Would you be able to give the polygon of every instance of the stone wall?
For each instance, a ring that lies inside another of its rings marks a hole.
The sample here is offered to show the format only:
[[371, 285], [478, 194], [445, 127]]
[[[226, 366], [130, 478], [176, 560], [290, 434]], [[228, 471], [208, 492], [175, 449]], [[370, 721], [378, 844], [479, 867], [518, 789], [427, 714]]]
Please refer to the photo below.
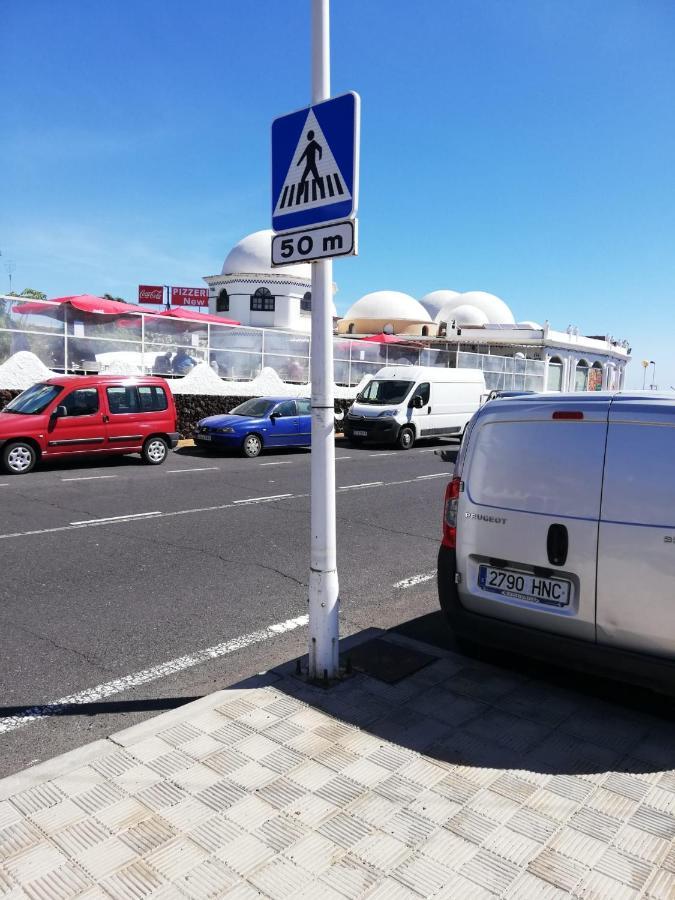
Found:
[[[199, 420], [208, 416], [228, 413], [239, 404], [251, 398], [247, 397], [196, 395], [174, 395], [178, 416], [178, 428], [181, 438], [191, 438], [196, 424]], [[336, 399], [335, 404], [336, 417], [335, 424], [337, 433], [341, 433], [343, 429], [342, 418], [351, 404], [352, 400]], [[18, 395], [21, 391], [0, 389], [0, 410], [13, 398]]]

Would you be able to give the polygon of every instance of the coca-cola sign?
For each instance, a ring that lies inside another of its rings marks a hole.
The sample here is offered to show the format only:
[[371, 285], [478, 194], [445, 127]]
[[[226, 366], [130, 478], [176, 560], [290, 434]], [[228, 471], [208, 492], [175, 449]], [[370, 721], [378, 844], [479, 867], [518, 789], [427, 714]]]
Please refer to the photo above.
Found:
[[201, 308], [208, 307], [209, 292], [207, 288], [171, 287], [171, 306], [197, 307]]
[[139, 304], [162, 304], [164, 301], [164, 290], [162, 286], [139, 285], [138, 292], [138, 300]]

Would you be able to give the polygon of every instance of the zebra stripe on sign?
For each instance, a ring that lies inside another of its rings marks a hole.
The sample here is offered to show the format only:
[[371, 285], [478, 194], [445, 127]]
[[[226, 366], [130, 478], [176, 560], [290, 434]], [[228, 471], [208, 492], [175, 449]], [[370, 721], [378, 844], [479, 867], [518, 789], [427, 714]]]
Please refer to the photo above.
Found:
[[315, 209], [342, 200], [350, 200], [351, 196], [341, 172], [314, 112], [310, 109], [299, 139], [273, 215], [291, 211]]

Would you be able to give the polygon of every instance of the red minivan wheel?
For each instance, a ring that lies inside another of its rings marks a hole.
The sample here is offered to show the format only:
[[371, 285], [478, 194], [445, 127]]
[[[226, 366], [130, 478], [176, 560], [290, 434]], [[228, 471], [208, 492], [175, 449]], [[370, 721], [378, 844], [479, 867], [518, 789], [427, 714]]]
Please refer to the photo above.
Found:
[[151, 465], [158, 465], [164, 462], [168, 454], [168, 445], [164, 438], [157, 436], [147, 439], [143, 447], [141, 454], [144, 462]]
[[5, 470], [10, 474], [25, 474], [31, 471], [35, 466], [37, 461], [38, 455], [33, 445], [25, 441], [11, 441], [4, 446], [2, 454], [2, 460]]

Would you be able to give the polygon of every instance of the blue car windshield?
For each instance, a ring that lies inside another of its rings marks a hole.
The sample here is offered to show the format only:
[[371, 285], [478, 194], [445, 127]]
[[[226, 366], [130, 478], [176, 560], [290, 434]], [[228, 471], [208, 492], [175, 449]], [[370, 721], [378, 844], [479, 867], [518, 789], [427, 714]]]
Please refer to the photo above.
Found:
[[246, 401], [233, 409], [229, 414], [233, 415], [251, 417], [264, 417], [268, 415], [274, 407], [274, 403], [268, 400], [261, 398], [255, 398]]
[[58, 385], [43, 384], [35, 384], [20, 394], [4, 407], [3, 412], [29, 415], [42, 413], [46, 408], [63, 389], [63, 387]]

